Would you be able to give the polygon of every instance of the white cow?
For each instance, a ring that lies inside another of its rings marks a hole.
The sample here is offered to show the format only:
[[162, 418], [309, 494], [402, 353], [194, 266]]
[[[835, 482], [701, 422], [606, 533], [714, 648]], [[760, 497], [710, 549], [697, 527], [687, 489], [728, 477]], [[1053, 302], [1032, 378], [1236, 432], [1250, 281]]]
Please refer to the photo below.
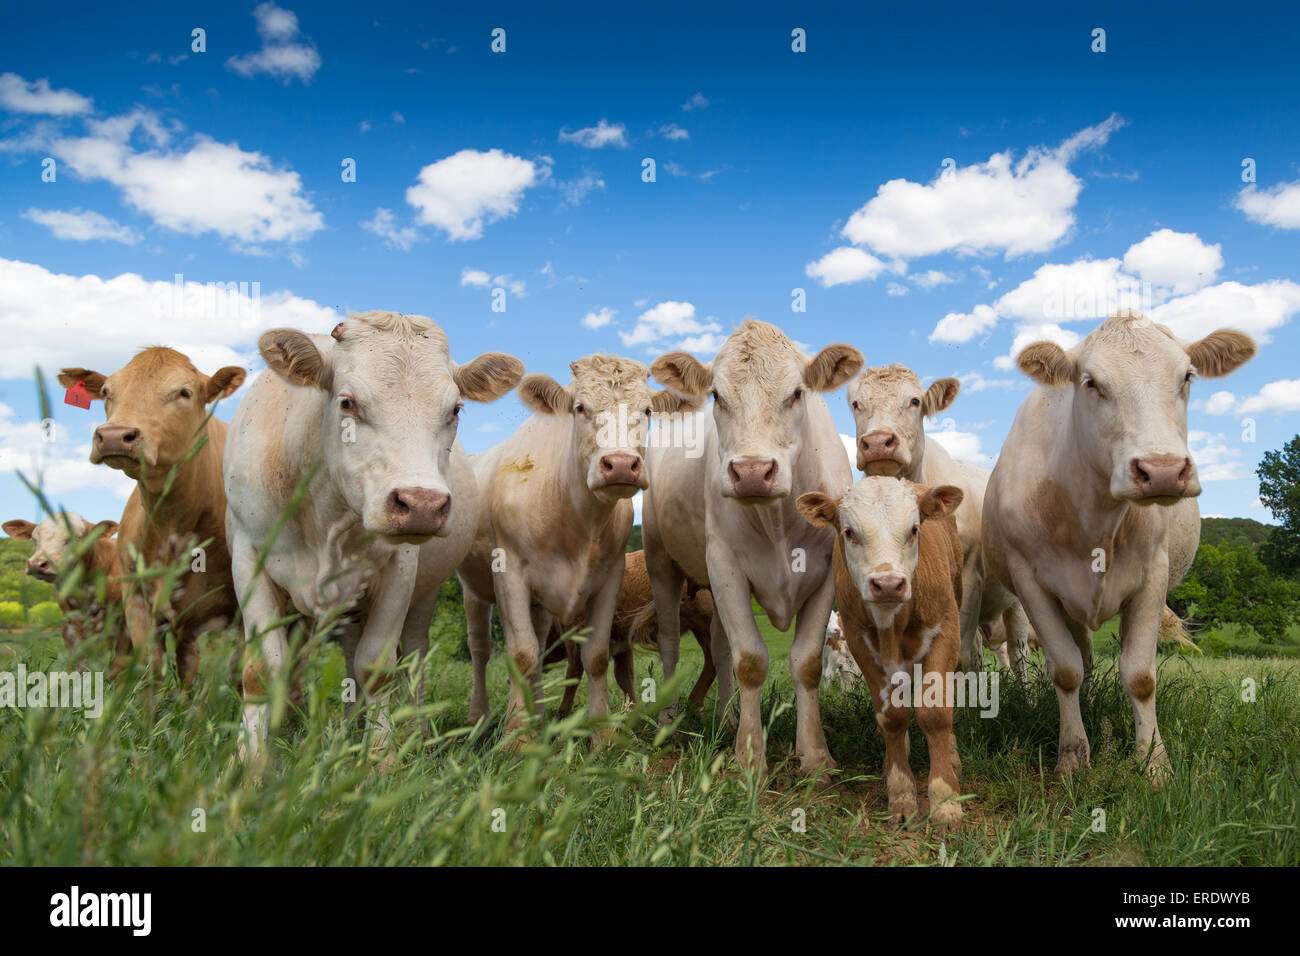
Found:
[[787, 629], [798, 615], [789, 664], [795, 685], [797, 713], [796, 751], [806, 772], [835, 767], [826, 746], [817, 699], [822, 649], [835, 586], [829, 571], [833, 534], [803, 521], [794, 499], [810, 491], [840, 495], [851, 485], [851, 468], [821, 393], [840, 387], [863, 366], [863, 356], [849, 345], [830, 345], [810, 360], [777, 327], [748, 318], [728, 339], [708, 367], [682, 351], [658, 358], [650, 370], [657, 380], [679, 394], [714, 397], [713, 414], [697, 416], [703, 439], [702, 455], [678, 442], [670, 448], [657, 441], [647, 460], [654, 480], [644, 499], [643, 536], [659, 620], [659, 645], [666, 678], [675, 672], [680, 638], [679, 597], [684, 578], [711, 589], [716, 607], [711, 644], [718, 675], [720, 703], [730, 701], [734, 678], [739, 684], [740, 712], [735, 749], [742, 766], [764, 773], [766, 765], [760, 713], [761, 689], [768, 670], [768, 651], [756, 624], [750, 603], [752, 594], [778, 629]]
[[1156, 643], [1166, 596], [1190, 568], [1199, 539], [1198, 476], [1187, 446], [1187, 403], [1193, 378], [1227, 375], [1255, 354], [1255, 342], [1239, 332], [1219, 330], [1192, 344], [1181, 344], [1168, 329], [1136, 314], [1112, 316], [1069, 352], [1048, 341], [1029, 345], [1018, 356], [1019, 368], [1040, 384], [1021, 405], [989, 483], [984, 508], [983, 545], [989, 575], [1015, 589], [1042, 644], [1061, 710], [1057, 774], [1067, 774], [1089, 760], [1089, 746], [1080, 715], [1079, 690], [1091, 652], [1091, 631], [1121, 613], [1119, 672], [1134, 711], [1137, 750], [1155, 783], [1168, 772], [1168, 760], [1156, 721]]
[[[317, 626], [341, 623], [348, 674], [369, 701], [384, 699], [385, 666], [395, 644], [403, 656], [428, 650], [428, 630], [440, 586], [462, 560], [473, 540], [478, 495], [473, 473], [455, 434], [464, 399], [492, 401], [516, 384], [524, 372], [518, 359], [491, 351], [462, 366], [452, 362], [444, 332], [428, 318], [384, 312], [351, 315], [327, 336], [277, 328], [262, 335], [258, 347], [272, 373], [259, 376], [232, 419], [224, 459], [228, 535], [249, 654], [244, 667], [243, 753], [255, 757], [268, 729], [269, 704], [249, 699], [264, 696], [267, 682], [290, 662], [285, 616], [295, 610]], [[316, 467], [302, 500], [291, 508], [294, 492]], [[384, 742], [387, 719], [380, 715], [378, 747]]]
[[924, 434], [924, 420], [950, 407], [961, 387], [956, 378], [939, 378], [924, 389], [915, 373], [904, 365], [894, 365], [868, 368], [848, 389], [848, 400], [855, 420], [857, 467], [867, 475], [897, 477], [928, 486], [950, 484], [962, 489], [963, 499], [955, 514], [962, 549], [961, 662], [964, 669], [978, 669], [982, 658], [978, 630], [980, 624], [1003, 620], [1010, 650], [1009, 664], [1023, 683], [1027, 677], [1026, 648], [1027, 620], [1014, 595], [996, 582], [987, 582], [980, 546], [982, 504], [990, 472], [974, 464], [954, 460], [942, 445]]
[[[475, 547], [460, 568], [473, 668], [469, 721], [476, 722], [487, 712], [486, 668], [489, 656], [489, 614], [492, 603], [499, 607], [509, 653], [520, 673], [532, 680], [534, 709], [541, 713], [540, 660], [552, 618], [565, 625], [582, 618], [590, 629], [579, 654], [589, 682], [588, 712], [596, 716], [609, 711], [606, 682], [610, 628], [624, 574], [626, 545], [634, 519], [631, 497], [648, 486], [648, 472], [643, 459], [652, 413], [673, 413], [692, 404], [669, 392], [651, 393], [646, 365], [632, 360], [597, 354], [569, 364], [574, 381], [566, 388], [547, 375], [527, 375], [518, 388], [522, 400], [536, 412], [513, 436], [471, 460], [481, 492]], [[523, 687], [512, 680], [507, 731], [518, 731], [528, 719]]]

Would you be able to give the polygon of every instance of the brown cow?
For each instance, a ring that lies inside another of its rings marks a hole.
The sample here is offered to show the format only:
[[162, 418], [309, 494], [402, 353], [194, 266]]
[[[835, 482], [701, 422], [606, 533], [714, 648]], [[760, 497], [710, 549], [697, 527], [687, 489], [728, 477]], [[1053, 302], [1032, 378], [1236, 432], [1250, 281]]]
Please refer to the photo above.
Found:
[[[59, 599], [58, 604], [63, 614], [62, 635], [66, 650], [71, 652], [79, 648], [90, 634], [103, 631], [106, 608], [121, 604], [120, 565], [117, 556], [117, 544], [113, 537], [118, 529], [118, 521], [105, 520], [93, 525], [74, 511], [44, 518], [39, 524], [19, 519], [4, 522], [3, 529], [11, 538], [33, 541], [33, 553], [26, 563], [26, 574], [51, 584], [79, 569], [78, 583], [70, 592]], [[86, 542], [94, 534], [94, 541]]]
[[[228, 365], [209, 377], [199, 372], [185, 355], [166, 347], [149, 347], [139, 352], [125, 367], [109, 376], [82, 368], [63, 368], [58, 381], [66, 388], [81, 382], [92, 399], [103, 399], [107, 421], [95, 430], [89, 460], [120, 470], [137, 482], [122, 517], [117, 546], [119, 560], [127, 576], [143, 568], [155, 573], [145, 580], [127, 581], [124, 587], [126, 628], [133, 651], [149, 648], [151, 669], [160, 672], [165, 648], [156, 636], [155, 615], [161, 614], [175, 633], [177, 672], [183, 687], [190, 688], [199, 664], [198, 634], [226, 627], [238, 611], [225, 532], [226, 497], [222, 481], [222, 461], [227, 425], [211, 416], [208, 405], [235, 392], [245, 379], [245, 369]], [[120, 642], [110, 678], [126, 666], [126, 642]]]
[[799, 496], [799, 511], [813, 526], [834, 528], [836, 534], [832, 561], [836, 595], [846, 641], [870, 688], [877, 722], [886, 742], [885, 776], [891, 822], [901, 823], [917, 812], [916, 785], [908, 761], [908, 727], [912, 708], [927, 740], [930, 762], [928, 793], [932, 818], [941, 826], [956, 825], [963, 814], [957, 799], [960, 763], [953, 734], [953, 699], [946, 694], [930, 695], [934, 684], [947, 689], [959, 661], [962, 554], [953, 513], [964, 496], [958, 487], [947, 485], [930, 488], [895, 478], [865, 477], [839, 499], [816, 491]]
[[[657, 617], [643, 549], [626, 554], [624, 576], [611, 626], [610, 639], [616, 681], [631, 703], [636, 700], [634, 681], [634, 646], [657, 647]], [[711, 593], [687, 581], [683, 586], [681, 605], [682, 628], [693, 633], [704, 655], [704, 668], [689, 696], [691, 707], [700, 707], [716, 675], [709, 644], [709, 638], [714, 608]], [[579, 642], [569, 639], [559, 643], [564, 634], [585, 628], [585, 619], [580, 618], [564, 627], [557, 623], [553, 624], [547, 643], [549, 649], [544, 663], [551, 664], [567, 658], [566, 679], [572, 682], [565, 689], [560, 709], [563, 713], [571, 710], [582, 673]]]

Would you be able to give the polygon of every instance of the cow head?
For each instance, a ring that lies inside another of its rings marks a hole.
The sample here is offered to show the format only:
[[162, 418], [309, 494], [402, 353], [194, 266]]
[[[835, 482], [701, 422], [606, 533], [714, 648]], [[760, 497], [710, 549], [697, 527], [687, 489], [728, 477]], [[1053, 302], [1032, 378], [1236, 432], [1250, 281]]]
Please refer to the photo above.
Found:
[[590, 490], [608, 498], [627, 498], [648, 487], [644, 455], [652, 414], [693, 410], [697, 403], [666, 391], [653, 393], [647, 382], [649, 371], [641, 362], [607, 355], [594, 355], [569, 363], [574, 381], [566, 389], [546, 374], [527, 375], [518, 388], [523, 403], [540, 414], [570, 416], [574, 427], [571, 447]]
[[485, 353], [464, 366], [452, 361], [444, 331], [428, 318], [379, 311], [352, 315], [333, 329], [331, 339], [288, 329], [269, 330], [259, 338], [259, 349], [269, 368], [292, 385], [319, 389], [327, 395], [321, 425], [324, 468], [365, 530], [395, 543], [420, 543], [434, 536], [445, 536], [451, 511], [450, 458], [464, 399], [491, 402], [517, 384], [524, 371], [519, 359], [496, 352]]
[[775, 326], [747, 318], [726, 342], [708, 367], [685, 352], [670, 352], [655, 361], [650, 370], [657, 380], [677, 393], [695, 396], [712, 395], [719, 443], [721, 493], [745, 503], [759, 503], [785, 497], [792, 487], [792, 464], [808, 431], [806, 392], [825, 392], [839, 387], [860, 370], [865, 361], [859, 350], [844, 344], [829, 345], [810, 360]]
[[935, 415], [949, 407], [959, 392], [960, 382], [954, 378], [939, 378], [927, 388], [922, 388], [919, 377], [910, 369], [898, 363], [889, 366], [869, 368], [849, 387], [849, 402], [856, 424], [857, 468], [867, 474], [890, 476], [916, 474], [924, 453], [924, 419]]
[[104, 401], [106, 422], [94, 431], [89, 461], [118, 469], [157, 492], [164, 486], [169, 469], [188, 460], [208, 416], [208, 404], [234, 393], [244, 381], [245, 369], [232, 366], [222, 368], [209, 377], [198, 371], [184, 354], [163, 346], [143, 349], [121, 370], [108, 376], [82, 368], [64, 368], [57, 380], [66, 388], [81, 382], [90, 398]]
[[866, 476], [838, 500], [818, 491], [801, 495], [797, 503], [801, 514], [814, 526], [832, 528], [838, 533], [847, 571], [857, 591], [872, 610], [878, 622], [883, 615], [892, 619], [892, 611], [912, 598], [919, 555], [921, 525], [926, 520], [952, 514], [963, 499], [963, 491], [952, 485], [928, 487], [893, 478]]
[[33, 541], [33, 554], [26, 560], [26, 574], [43, 581], [54, 582], [71, 557], [70, 550], [74, 540], [84, 539], [98, 528], [102, 537], [112, 536], [118, 530], [118, 523], [107, 519], [93, 526], [77, 513], [67, 512], [59, 515], [47, 517], [38, 524], [19, 519], [8, 521], [3, 524], [3, 530], [12, 538]]
[[1018, 356], [1018, 367], [1042, 386], [1072, 389], [1071, 420], [1074, 449], [1094, 471], [1106, 478], [1113, 498], [1145, 504], [1167, 504], [1200, 494], [1201, 488], [1187, 445], [1187, 411], [1190, 389], [1195, 376], [1222, 377], [1253, 357], [1257, 348], [1251, 338], [1237, 331], [1219, 330], [1192, 344], [1181, 344], [1167, 328], [1132, 313], [1112, 316], [1070, 352], [1051, 342], [1029, 344]]

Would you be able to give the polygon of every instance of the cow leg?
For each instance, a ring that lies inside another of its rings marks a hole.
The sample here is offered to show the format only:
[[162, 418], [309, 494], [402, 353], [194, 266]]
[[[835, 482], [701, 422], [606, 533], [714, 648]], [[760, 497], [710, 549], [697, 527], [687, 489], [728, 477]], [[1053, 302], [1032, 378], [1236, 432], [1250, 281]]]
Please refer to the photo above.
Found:
[[359, 717], [359, 704], [356, 691], [361, 685], [356, 666], [356, 652], [361, 639], [363, 620], [349, 617], [339, 623], [340, 631], [339, 640], [344, 657], [347, 676], [351, 693], [345, 697], [346, 704], [345, 713], [356, 722]]
[[175, 658], [178, 676], [183, 690], [190, 691], [199, 669], [200, 649], [197, 635], [191, 632], [190, 628], [182, 626], [175, 633]]
[[1058, 603], [1036, 583], [1032, 570], [1015, 572], [1015, 590], [1029, 619], [1039, 636], [1051, 678], [1056, 688], [1060, 715], [1057, 774], [1066, 777], [1076, 768], [1089, 762], [1090, 750], [1080, 711], [1080, 689], [1084, 674], [1084, 658], [1075, 634], [1086, 629], [1068, 617]]
[[[523, 688], [524, 681], [532, 686], [537, 678], [536, 672], [540, 667], [540, 641], [533, 628], [530, 589], [525, 581], [508, 571], [496, 573], [496, 588], [498, 607], [506, 637], [507, 651], [519, 675], [511, 673], [511, 691], [507, 708], [506, 734], [522, 731], [528, 721], [526, 695]], [[544, 704], [533, 685], [532, 705], [538, 716], [542, 715]], [[515, 738], [516, 743], [524, 743], [523, 735]]]
[[1008, 652], [1009, 667], [1023, 686], [1028, 684], [1027, 662], [1028, 652], [1028, 620], [1020, 603], [1016, 600], [1006, 608], [1002, 616], [1006, 638], [1004, 645]]
[[635, 706], [637, 699], [634, 677], [634, 650], [630, 640], [624, 639], [613, 650], [615, 678], [618, 685], [623, 691], [627, 697], [629, 706]]
[[469, 707], [469, 725], [475, 725], [488, 713], [487, 680], [486, 672], [490, 654], [490, 619], [491, 603], [482, 600], [467, 587], [462, 580], [462, 596], [467, 626], [467, 637], [472, 663], [472, 685]]
[[[930, 764], [928, 787], [931, 817], [939, 826], [954, 826], [961, 822], [962, 809], [956, 798], [959, 792], [958, 776], [960, 764], [953, 732], [953, 710], [948, 701], [942, 701], [939, 706], [927, 706], [923, 703], [916, 706], [917, 722], [926, 738]], [[951, 659], [949, 648], [940, 648], [927, 656], [923, 678], [923, 687], [937, 679], [946, 688], [946, 678], [957, 662]]]
[[[233, 585], [240, 600], [245, 636], [245, 661], [241, 676], [244, 702], [241, 719], [239, 754], [248, 763], [259, 758], [269, 730], [270, 704], [266, 698], [267, 686], [285, 665], [289, 650], [286, 631], [280, 626], [271, 627], [271, 623], [283, 617], [283, 602], [278, 588], [265, 572], [257, 570], [257, 555], [255, 549], [237, 534], [229, 536]], [[252, 703], [248, 698], [262, 698]]]
[[[661, 548], [653, 548], [648, 543], [645, 552], [647, 569], [655, 605], [658, 650], [663, 668], [665, 684], [674, 677], [679, 658], [681, 597], [685, 578], [681, 571]], [[660, 711], [660, 723], [668, 723], [674, 718], [676, 707], [670, 706]]]
[[148, 654], [148, 666], [151, 679], [157, 679], [162, 673], [163, 669], [165, 646], [161, 635], [156, 635], [150, 601], [141, 585], [133, 588], [126, 601], [125, 612], [126, 626], [133, 652], [138, 653], [143, 650]]
[[424, 666], [429, 646], [429, 629], [436, 607], [441, 587], [440, 581], [438, 586], [430, 588], [425, 594], [412, 600], [404, 621], [399, 644], [399, 662], [414, 657], [412, 697], [416, 708], [422, 707], [425, 701]]
[[[592, 631], [581, 648], [582, 663], [588, 679], [588, 714], [593, 717], [606, 715], [609, 710], [607, 679], [610, 649], [610, 633], [623, 578], [624, 562], [620, 555], [616, 568], [606, 577], [601, 587], [589, 602], [587, 618]], [[604, 738], [611, 737], [610, 731], [606, 727], [599, 735]]]
[[821, 720], [818, 695], [821, 679], [821, 665], [829, 617], [834, 600], [834, 576], [827, 574], [818, 590], [807, 600], [797, 615], [794, 640], [789, 653], [790, 672], [794, 680], [796, 699], [796, 754], [800, 757], [801, 771], [815, 773], [836, 768], [836, 764], [828, 751]]
[[981, 638], [979, 631], [981, 605], [983, 598], [984, 573], [978, 550], [973, 549], [964, 554], [961, 574], [962, 592], [960, 606], [960, 659], [962, 669], [978, 671], [983, 669], [983, 660]]
[[560, 713], [566, 715], [572, 712], [582, 675], [582, 665], [580, 647], [576, 641], [570, 639], [565, 641], [566, 667], [566, 684], [560, 708]]
[[719, 718], [731, 726], [735, 726], [735, 682], [731, 659], [730, 646], [721, 617], [715, 612], [710, 628], [710, 653], [714, 660], [717, 673], [718, 692], [717, 707]]
[[367, 712], [367, 719], [374, 733], [370, 746], [371, 751], [377, 753], [386, 749], [391, 731], [391, 722], [387, 709], [392, 674], [389, 667], [395, 653], [413, 596], [418, 560], [418, 549], [412, 545], [399, 550], [378, 577], [356, 652], [356, 667], [366, 703], [375, 707]]
[[[1155, 697], [1157, 675], [1155, 663], [1159, 625], [1165, 604], [1164, 588], [1148, 586], [1132, 598], [1123, 610], [1120, 627], [1121, 647], [1119, 666], [1121, 680], [1130, 698], [1135, 724], [1135, 743], [1137, 755], [1145, 760], [1149, 780], [1155, 787], [1166, 781], [1171, 769], [1157, 723]], [[1147, 580], [1164, 581], [1167, 573], [1153, 569]]]
[[704, 663], [700, 676], [689, 695], [688, 702], [690, 707], [697, 710], [702, 708], [708, 691], [714, 682], [717, 673], [711, 648], [711, 633], [707, 640], [705, 635], [692, 631], [703, 653]]
[[[736, 734], [735, 753], [742, 767], [762, 775], [766, 772], [765, 747], [761, 717], [761, 691], [768, 672], [768, 650], [754, 619], [748, 581], [740, 571], [728, 545], [715, 535], [709, 545], [706, 559], [711, 570], [712, 591], [716, 607], [715, 624], [720, 621], [725, 638], [722, 652], [728, 654], [739, 692], [739, 720]], [[720, 688], [723, 682], [724, 664], [715, 632], [713, 650], [720, 673]]]
[[543, 678], [546, 665], [546, 657], [552, 646], [550, 639], [552, 632], [562, 633], [561, 629], [554, 627], [554, 618], [541, 604], [532, 604], [530, 608], [530, 616], [533, 632], [537, 637], [540, 651], [536, 668], [532, 676], [533, 699], [538, 702], [539, 714], [545, 716], [545, 699], [543, 685]]

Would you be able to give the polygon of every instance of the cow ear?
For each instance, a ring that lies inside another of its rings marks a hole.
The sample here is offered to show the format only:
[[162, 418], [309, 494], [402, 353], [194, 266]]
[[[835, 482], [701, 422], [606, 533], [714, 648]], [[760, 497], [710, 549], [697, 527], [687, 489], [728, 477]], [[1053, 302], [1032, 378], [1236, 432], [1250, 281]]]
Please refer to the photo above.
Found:
[[949, 407], [958, 395], [960, 388], [960, 381], [955, 378], [941, 378], [932, 383], [926, 391], [922, 401], [922, 416], [928, 418]]
[[289, 383], [295, 385], [328, 389], [332, 378], [328, 361], [308, 335], [293, 329], [274, 329], [263, 333], [258, 342], [259, 352], [269, 368]]
[[488, 352], [463, 365], [457, 366], [453, 372], [453, 379], [463, 397], [478, 402], [492, 402], [517, 385], [524, 374], [524, 365], [518, 358], [499, 352]]
[[1075, 375], [1075, 363], [1073, 358], [1057, 344], [1049, 341], [1038, 341], [1027, 346], [1020, 353], [1017, 359], [1017, 363], [1022, 372], [1041, 384], [1052, 387], [1062, 387], [1074, 381]]
[[103, 530], [101, 537], [106, 538], [110, 537], [117, 533], [120, 524], [116, 521], [107, 519], [99, 522], [91, 528], [92, 531], [97, 528], [102, 528]]
[[964, 498], [964, 494], [960, 488], [952, 485], [941, 485], [926, 489], [918, 494], [918, 507], [923, 518], [934, 518], [952, 514]]
[[1256, 344], [1248, 335], [1231, 330], [1219, 329], [1194, 344], [1186, 346], [1186, 351], [1197, 371], [1201, 376], [1213, 378], [1228, 374], [1256, 355]]
[[833, 498], [821, 492], [809, 492], [799, 496], [796, 502], [796, 506], [801, 515], [812, 525], [818, 527], [837, 527], [839, 499]]
[[680, 351], [663, 354], [652, 363], [650, 372], [656, 381], [680, 395], [693, 396], [703, 396], [711, 389], [713, 382], [712, 370], [688, 353]]
[[82, 368], [63, 368], [58, 376], [59, 383], [65, 388], [71, 388], [79, 382], [83, 385], [87, 394], [92, 400], [101, 398], [101, 392], [107, 377], [100, 373]]
[[226, 398], [233, 394], [243, 383], [246, 377], [246, 370], [240, 367], [228, 366], [220, 369], [209, 378], [207, 384], [205, 403], [209, 403], [219, 398]]
[[804, 384], [815, 391], [830, 391], [844, 384], [861, 370], [865, 364], [865, 359], [861, 352], [852, 346], [841, 344], [832, 344], [821, 350], [805, 367], [803, 377]]
[[524, 377], [518, 388], [521, 399], [528, 407], [541, 414], [570, 414], [574, 408], [573, 396], [551, 377], [543, 374], [531, 374]]
[[7, 535], [14, 539], [27, 540], [31, 539], [33, 533], [37, 525], [29, 521], [20, 519], [3, 522], [2, 528]]
[[700, 396], [683, 396], [668, 390], [653, 393], [651, 406], [653, 413], [660, 413], [692, 412], [697, 410], [704, 404]]

